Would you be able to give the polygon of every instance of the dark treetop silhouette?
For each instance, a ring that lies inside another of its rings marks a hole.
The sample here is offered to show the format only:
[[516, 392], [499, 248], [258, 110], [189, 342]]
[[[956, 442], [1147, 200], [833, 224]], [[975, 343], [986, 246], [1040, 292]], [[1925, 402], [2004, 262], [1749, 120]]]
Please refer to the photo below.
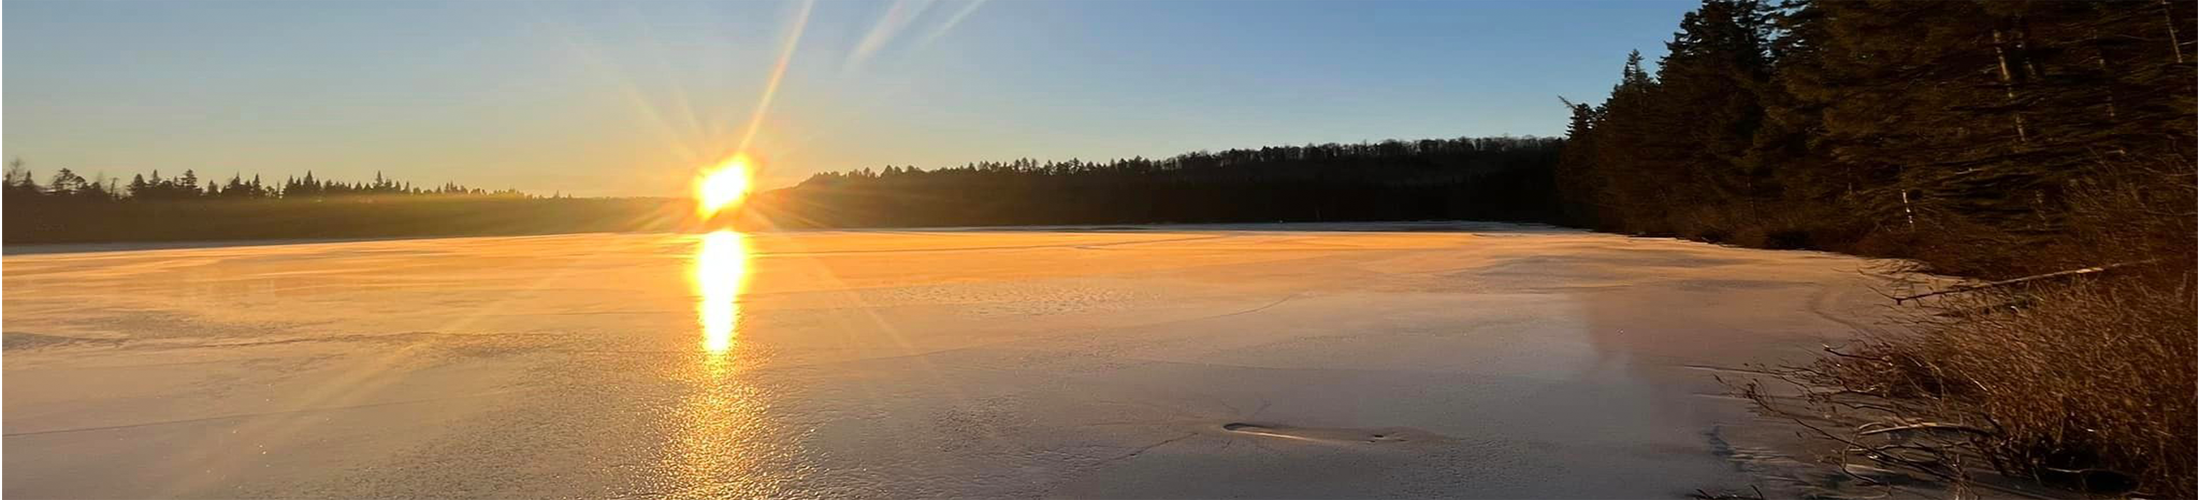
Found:
[[20, 160], [9, 163], [5, 186], [5, 242], [13, 244], [30, 243], [382, 237], [516, 234], [667, 229], [676, 223], [679, 204], [662, 199], [571, 198], [530, 196], [513, 190], [490, 191], [451, 184], [424, 188], [378, 176], [372, 183], [348, 183], [317, 179], [312, 173], [273, 186], [235, 174], [225, 182], [201, 181], [192, 170], [168, 179], [155, 172], [133, 176], [128, 183], [98, 176], [88, 179], [68, 169], [60, 169], [42, 186]]

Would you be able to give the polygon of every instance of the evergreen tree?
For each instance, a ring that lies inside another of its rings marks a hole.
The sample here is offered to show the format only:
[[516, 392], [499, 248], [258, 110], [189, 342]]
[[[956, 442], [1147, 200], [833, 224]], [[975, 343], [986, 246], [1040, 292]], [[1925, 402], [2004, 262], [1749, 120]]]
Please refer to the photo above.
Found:
[[194, 198], [204, 194], [199, 182], [194, 170], [187, 169], [186, 172], [175, 181], [176, 195], [180, 197], [190, 198]]
[[151, 186], [147, 181], [143, 174], [134, 174], [132, 180], [129, 184], [127, 194], [134, 198], [142, 198], [150, 194]]

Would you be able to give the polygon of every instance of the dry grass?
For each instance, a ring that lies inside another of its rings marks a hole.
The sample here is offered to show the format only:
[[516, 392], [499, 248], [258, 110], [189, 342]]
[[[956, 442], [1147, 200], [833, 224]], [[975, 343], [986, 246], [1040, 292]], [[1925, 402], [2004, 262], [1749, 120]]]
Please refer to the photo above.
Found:
[[1972, 426], [1983, 431], [1967, 433], [1966, 443], [2004, 473], [2091, 492], [2183, 496], [2195, 490], [2195, 361], [2194, 298], [2190, 276], [2157, 269], [2066, 283], [2044, 284], [1957, 298], [1930, 306], [1939, 314], [1907, 333], [1876, 335], [1838, 356], [1830, 356], [1804, 371], [1814, 385], [1836, 387], [1872, 398], [1899, 402], [1889, 417]]
[[[2004, 474], [2094, 493], [2146, 497], [2189, 497], [2195, 492], [2196, 353], [2194, 199], [2192, 170], [2188, 162], [2175, 169], [2124, 168], [2099, 173], [2073, 189], [2065, 220], [2045, 236], [1989, 231], [1942, 231], [1904, 243], [1930, 270], [1996, 278], [2121, 263], [2145, 262], [2093, 274], [2054, 277], [1919, 300], [1913, 323], [1894, 330], [1873, 333], [1809, 366], [1787, 370], [1779, 377], [1806, 388], [1806, 402], [1828, 421], [1865, 424], [1854, 431], [1826, 432], [1861, 457], [1962, 483], [1968, 479], [1964, 465], [1986, 464]], [[1752, 385], [1750, 394], [1767, 401]]]

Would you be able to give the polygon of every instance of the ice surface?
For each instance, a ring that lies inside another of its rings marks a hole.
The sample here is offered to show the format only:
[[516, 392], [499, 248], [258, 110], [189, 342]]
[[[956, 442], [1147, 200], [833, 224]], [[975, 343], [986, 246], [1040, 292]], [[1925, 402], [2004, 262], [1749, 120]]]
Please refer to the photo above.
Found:
[[740, 235], [587, 235], [382, 241], [61, 253], [14, 252], [5, 259], [5, 494], [10, 497], [994, 497], [1671, 497], [1757, 481], [1726, 454], [1722, 429], [1759, 424], [1700, 367], [1794, 360], [1883, 312], [1858, 259], [1822, 253], [1765, 251], [1492, 223], [809, 232]]

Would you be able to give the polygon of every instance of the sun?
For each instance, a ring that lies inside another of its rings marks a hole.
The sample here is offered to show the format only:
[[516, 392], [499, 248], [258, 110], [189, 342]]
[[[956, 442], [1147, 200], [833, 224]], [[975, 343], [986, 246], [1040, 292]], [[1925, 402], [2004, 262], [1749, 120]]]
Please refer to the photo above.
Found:
[[752, 171], [750, 158], [744, 154], [737, 154], [732, 157], [701, 173], [695, 182], [694, 195], [698, 203], [698, 212], [704, 216], [711, 216], [727, 208], [735, 206], [744, 200], [750, 192]]

